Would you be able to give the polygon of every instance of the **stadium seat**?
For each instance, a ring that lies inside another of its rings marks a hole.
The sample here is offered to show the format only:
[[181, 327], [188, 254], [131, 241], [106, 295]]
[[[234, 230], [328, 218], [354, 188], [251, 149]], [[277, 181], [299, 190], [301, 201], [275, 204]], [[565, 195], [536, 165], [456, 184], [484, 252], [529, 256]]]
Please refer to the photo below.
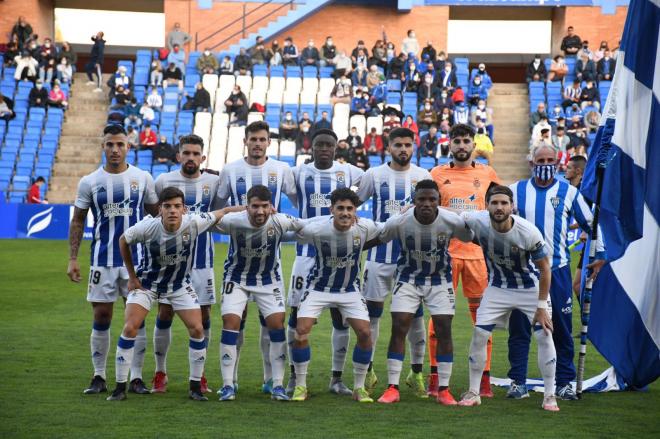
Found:
[[255, 64], [252, 69], [253, 77], [267, 77], [268, 71], [268, 66], [265, 64]]

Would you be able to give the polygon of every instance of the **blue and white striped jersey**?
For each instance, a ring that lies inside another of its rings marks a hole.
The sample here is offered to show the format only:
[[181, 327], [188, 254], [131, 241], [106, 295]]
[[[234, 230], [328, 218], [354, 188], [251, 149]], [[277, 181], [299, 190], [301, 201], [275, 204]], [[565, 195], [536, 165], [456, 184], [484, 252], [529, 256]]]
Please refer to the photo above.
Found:
[[303, 227], [296, 235], [296, 240], [300, 243], [308, 244], [315, 249], [315, 263], [312, 272], [308, 275], [306, 288], [321, 292], [332, 293], [343, 293], [359, 291], [360, 256], [366, 242], [378, 237], [382, 227], [371, 220], [360, 218], [349, 230], [342, 232], [336, 229], [333, 224], [333, 216], [325, 216], [302, 221]]
[[217, 217], [208, 213], [188, 213], [183, 216], [181, 225], [177, 231], [170, 233], [164, 228], [161, 217], [147, 217], [124, 232], [124, 238], [128, 244], [142, 243], [144, 247], [144, 253], [136, 273], [144, 288], [160, 294], [166, 294], [171, 293], [190, 283], [190, 274], [197, 238], [215, 224]]
[[302, 226], [301, 221], [286, 214], [272, 214], [262, 227], [255, 227], [250, 223], [247, 211], [226, 214], [218, 224], [214, 231], [224, 234], [230, 235], [230, 247], [224, 267], [224, 282], [232, 281], [245, 286], [255, 286], [259, 287], [281, 282], [281, 277], [279, 245], [284, 233], [299, 230]]
[[[124, 265], [119, 248], [119, 239], [124, 232], [143, 218], [144, 214], [144, 204], [157, 204], [157, 197], [154, 190], [154, 183], [150, 174], [129, 164], [127, 170], [118, 174], [107, 173], [102, 167], [80, 179], [76, 199], [74, 206], [83, 209], [91, 209], [94, 219], [94, 228], [91, 246], [91, 265], [98, 267], [120, 267]], [[139, 247], [133, 248], [134, 262], [138, 262], [141, 249]]]
[[538, 288], [540, 275], [532, 261], [538, 260], [547, 257], [548, 251], [542, 234], [532, 223], [516, 215], [510, 215], [513, 219], [513, 228], [505, 233], [499, 233], [492, 226], [488, 211], [478, 211], [476, 212], [463, 212], [462, 217], [473, 232], [483, 250], [488, 270], [489, 285], [500, 288], [514, 290]]
[[[202, 173], [198, 178], [189, 178], [182, 174], [180, 170], [178, 170], [159, 175], [155, 182], [155, 189], [158, 196], [165, 187], [177, 187], [184, 193], [185, 198], [184, 202], [189, 212], [194, 213], [210, 212], [219, 208], [220, 203], [217, 197], [219, 182], [218, 176], [210, 173]], [[196, 250], [193, 256], [193, 268], [199, 269], [212, 268], [213, 264], [214, 251], [213, 238], [210, 232], [199, 235], [196, 245]]]
[[420, 286], [452, 284], [451, 260], [448, 250], [449, 243], [452, 238], [457, 238], [464, 242], [470, 242], [473, 238], [473, 234], [460, 216], [446, 209], [438, 207], [438, 213], [434, 222], [428, 225], [421, 224], [415, 217], [413, 208], [402, 214], [390, 217], [384, 224], [379, 240], [384, 242], [393, 240], [399, 243], [400, 249], [397, 264], [398, 281]]
[[246, 194], [253, 185], [263, 185], [269, 188], [272, 194], [272, 205], [280, 212], [281, 198], [283, 193], [291, 200], [292, 204], [296, 205], [296, 189], [293, 177], [292, 170], [287, 163], [268, 158], [262, 166], [251, 166], [242, 158], [226, 165], [220, 173], [220, 183], [217, 196], [224, 202], [228, 201], [230, 206], [247, 205]]
[[[361, 180], [357, 193], [362, 202], [366, 202], [371, 197], [373, 201], [373, 220], [379, 222], [385, 222], [393, 215], [399, 213], [401, 209], [407, 205], [412, 204], [413, 200], [415, 187], [418, 181], [432, 178], [427, 170], [411, 164], [409, 169], [405, 171], [393, 171], [389, 163], [382, 165], [368, 169]], [[396, 263], [399, 256], [399, 240], [394, 240], [370, 249], [368, 255], [368, 261], [391, 264]]]
[[570, 218], [574, 217], [581, 228], [590, 233], [593, 218], [590, 208], [578, 190], [567, 182], [557, 180], [551, 185], [544, 188], [537, 186], [533, 178], [528, 180], [522, 180], [509, 186], [514, 194], [514, 203], [518, 210], [518, 215], [533, 223], [540, 230], [546, 241], [553, 271], [570, 263], [567, 234], [569, 230]]
[[[350, 188], [354, 186], [359, 186], [364, 173], [361, 169], [349, 164], [344, 164], [334, 161], [332, 167], [324, 170], [317, 169], [313, 162], [295, 167], [293, 171], [296, 184], [299, 216], [302, 220], [330, 214], [330, 195], [336, 188]], [[305, 245], [297, 245], [297, 256], [314, 257], [314, 246]]]

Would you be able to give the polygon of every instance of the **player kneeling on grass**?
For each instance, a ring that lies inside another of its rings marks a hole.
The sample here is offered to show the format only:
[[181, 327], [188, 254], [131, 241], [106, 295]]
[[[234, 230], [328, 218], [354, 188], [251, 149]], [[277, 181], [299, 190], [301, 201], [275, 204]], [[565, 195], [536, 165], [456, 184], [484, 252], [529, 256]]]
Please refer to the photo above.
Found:
[[[201, 379], [205, 364], [206, 348], [199, 302], [189, 279], [196, 238], [216, 224], [225, 214], [242, 208], [227, 208], [209, 213], [186, 214], [183, 191], [173, 187], [167, 187], [159, 195], [159, 216], [146, 218], [126, 230], [120, 239], [120, 252], [129, 275], [128, 286], [129, 294], [126, 306], [124, 327], [118, 341], [116, 353], [116, 387], [107, 400], [126, 400], [126, 381], [134, 350], [135, 338], [138, 330], [152, 306], [161, 297], [166, 298], [189, 330], [190, 398], [199, 401], [208, 400], [201, 391]], [[132, 260], [131, 246], [138, 243], [144, 244], [144, 253], [136, 273]]]
[[304, 401], [308, 396], [306, 383], [307, 371], [311, 356], [308, 337], [314, 323], [325, 308], [336, 307], [357, 335], [357, 343], [353, 351], [354, 377], [353, 398], [359, 402], [373, 402], [365, 388], [365, 379], [372, 353], [369, 319], [366, 303], [359, 290], [360, 257], [365, 244], [379, 235], [380, 227], [371, 220], [356, 217], [356, 210], [359, 203], [359, 197], [349, 188], [334, 189], [331, 195], [331, 215], [302, 220], [304, 227], [296, 234], [296, 240], [302, 244], [309, 244], [315, 248], [316, 254], [314, 266], [307, 279], [307, 283], [298, 308], [295, 338], [292, 350], [292, 355], [296, 376], [296, 384], [292, 398], [293, 401]]
[[397, 277], [391, 302], [392, 331], [387, 355], [389, 386], [377, 402], [390, 403], [399, 402], [399, 382], [405, 351], [405, 339], [417, 310], [423, 303], [428, 307], [435, 326], [439, 329], [436, 340], [439, 383], [438, 402], [445, 405], [457, 405], [449, 390], [449, 383], [453, 362], [453, 348], [451, 330], [452, 319], [455, 312], [455, 297], [452, 285], [451, 260], [448, 251], [449, 240], [456, 238], [464, 242], [471, 242], [473, 235], [463, 220], [455, 213], [439, 207], [439, 194], [437, 184], [431, 179], [417, 182], [414, 199], [414, 208], [387, 220], [377, 241], [378, 244], [393, 240], [398, 240], [401, 252], [397, 262]]
[[550, 411], [559, 411], [555, 396], [555, 378], [556, 354], [552, 334], [552, 321], [549, 311], [549, 292], [551, 273], [546, 244], [541, 233], [534, 224], [512, 213], [513, 193], [508, 187], [497, 185], [489, 189], [486, 195], [487, 211], [463, 213], [462, 217], [475, 236], [475, 241], [482, 247], [488, 268], [489, 282], [478, 310], [469, 355], [469, 391], [465, 393], [458, 404], [462, 406], [475, 406], [481, 403], [479, 394], [481, 378], [486, 361], [486, 350], [487, 342], [495, 325], [505, 327], [513, 310], [517, 309], [526, 315], [533, 328], [538, 344], [538, 364], [544, 383], [543, 409]]
[[254, 185], [247, 193], [247, 211], [226, 215], [218, 224], [215, 231], [231, 236], [231, 242], [225, 266], [223, 292], [221, 309], [223, 322], [220, 350], [223, 386], [220, 392], [220, 401], [235, 400], [234, 373], [237, 357], [237, 344], [241, 323], [241, 317], [250, 297], [257, 303], [260, 313], [264, 316], [270, 339], [269, 357], [272, 370], [273, 387], [271, 393], [271, 399], [288, 401], [283, 382], [286, 365], [286, 336], [284, 327], [285, 311], [283, 292], [284, 288], [281, 277], [279, 246], [285, 232], [297, 232], [302, 226], [300, 220], [284, 214], [276, 213], [271, 202], [272, 195], [270, 190], [262, 185]]

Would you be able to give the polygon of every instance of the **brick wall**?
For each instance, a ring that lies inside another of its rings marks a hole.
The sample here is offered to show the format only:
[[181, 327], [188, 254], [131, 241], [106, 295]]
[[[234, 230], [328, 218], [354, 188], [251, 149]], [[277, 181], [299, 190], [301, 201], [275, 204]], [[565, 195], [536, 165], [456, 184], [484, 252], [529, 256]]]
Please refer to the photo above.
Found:
[[47, 36], [54, 37], [54, 0], [5, 0], [0, 3], [0, 42], [8, 42], [12, 27], [16, 24], [19, 15], [25, 16], [27, 21], [31, 24], [34, 32], [39, 35], [40, 41]]

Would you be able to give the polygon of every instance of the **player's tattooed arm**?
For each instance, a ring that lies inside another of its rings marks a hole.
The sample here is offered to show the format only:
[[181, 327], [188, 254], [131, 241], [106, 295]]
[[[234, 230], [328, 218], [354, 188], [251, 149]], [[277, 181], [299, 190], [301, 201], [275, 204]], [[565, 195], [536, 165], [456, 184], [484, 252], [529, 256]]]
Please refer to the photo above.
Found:
[[80, 268], [78, 261], [78, 255], [79, 249], [83, 236], [84, 226], [87, 215], [88, 209], [83, 209], [75, 207], [70, 225], [69, 236], [69, 261], [67, 270], [67, 274], [71, 281], [78, 283], [81, 279]]

